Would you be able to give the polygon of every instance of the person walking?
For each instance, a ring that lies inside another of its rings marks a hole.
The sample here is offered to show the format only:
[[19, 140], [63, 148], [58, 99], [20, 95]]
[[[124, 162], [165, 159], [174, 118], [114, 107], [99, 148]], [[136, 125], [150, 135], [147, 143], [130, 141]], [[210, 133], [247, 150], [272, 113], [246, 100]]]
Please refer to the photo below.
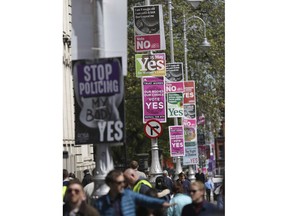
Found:
[[172, 194], [173, 181], [171, 179], [168, 175], [168, 171], [166, 170], [163, 171], [164, 182], [166, 186], [167, 186], [171, 193]]
[[102, 196], [93, 203], [93, 206], [99, 211], [101, 216], [136, 216], [136, 206], [144, 206], [148, 208], [155, 209], [163, 207], [167, 208], [173, 205], [168, 203], [161, 199], [152, 197], [142, 194], [134, 192], [131, 189], [125, 188], [125, 179], [122, 171], [118, 170], [111, 170], [105, 178], [105, 182], [110, 188], [109, 192], [105, 195]]
[[82, 184], [81, 183], [78, 179], [72, 179], [74, 180], [70, 180], [67, 190], [67, 201], [63, 206], [63, 216], [100, 216], [99, 212], [94, 208], [85, 202], [85, 196]]
[[130, 168], [134, 169], [138, 175], [139, 176], [145, 178], [147, 178], [146, 174], [144, 172], [137, 170], [139, 169], [139, 165], [137, 161], [133, 160], [130, 162]]
[[172, 189], [173, 194], [173, 198], [170, 201], [170, 203], [177, 203], [177, 205], [172, 206], [168, 208], [167, 212], [167, 216], [180, 216], [182, 212], [183, 207], [188, 204], [192, 203], [192, 201], [191, 197], [186, 194], [183, 193], [183, 187], [181, 183], [179, 182], [174, 183]]
[[142, 193], [140, 194], [145, 194], [152, 186], [150, 182], [146, 179], [142, 177], [141, 177], [137, 174], [136, 170], [132, 169], [133, 168], [129, 168], [125, 170], [124, 175], [126, 181], [131, 189], [135, 192]]
[[205, 177], [204, 173], [203, 173], [201, 168], [198, 168], [198, 173], [195, 174], [195, 177], [197, 181], [201, 181], [204, 185], [205, 183]]
[[66, 194], [68, 185], [70, 180], [69, 178], [69, 174], [67, 170], [65, 169], [63, 169], [63, 180], [62, 195], [63, 201], [65, 204], [66, 198]]
[[208, 179], [205, 183], [206, 195], [206, 199], [209, 203], [211, 201], [210, 196], [211, 198], [211, 191], [215, 190], [214, 189], [214, 184], [212, 180], [212, 177], [208, 177]]
[[84, 177], [82, 181], [82, 184], [84, 188], [87, 184], [88, 184], [92, 182], [92, 176], [89, 171], [90, 170], [86, 169], [82, 172], [84, 172]]
[[213, 204], [208, 202], [204, 199], [205, 189], [205, 188], [204, 184], [200, 181], [195, 181], [190, 184], [190, 190], [189, 188], [190, 195], [192, 199], [192, 203], [185, 206], [184, 207], [182, 211], [181, 216], [213, 216], [215, 215], [224, 216], [224, 212], [220, 212], [217, 207]]
[[182, 172], [180, 173], [179, 173], [178, 177], [177, 182], [180, 182], [182, 184], [183, 188], [183, 192], [188, 195], [189, 195], [189, 188], [190, 182], [189, 180], [185, 178], [185, 174]]

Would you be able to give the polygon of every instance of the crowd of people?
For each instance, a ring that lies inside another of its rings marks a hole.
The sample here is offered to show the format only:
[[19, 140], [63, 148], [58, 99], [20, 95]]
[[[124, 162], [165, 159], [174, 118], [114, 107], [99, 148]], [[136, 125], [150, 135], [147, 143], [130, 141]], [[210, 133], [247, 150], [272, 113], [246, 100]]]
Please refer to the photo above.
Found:
[[[90, 174], [88, 170], [84, 170], [84, 177], [82, 182], [63, 168], [63, 216], [99, 216], [173, 216], [224, 216], [224, 201], [225, 195], [224, 182], [219, 186], [215, 188], [211, 177], [205, 177], [200, 168], [195, 176], [196, 181], [190, 181], [183, 172], [179, 173], [177, 181], [172, 179], [167, 170], [163, 170], [163, 175], [157, 176], [154, 183], [149, 181], [145, 173], [138, 170], [139, 167], [137, 161], [132, 161], [129, 168], [125, 169], [124, 171], [115, 169], [110, 171], [105, 178], [105, 183], [109, 188], [106, 194], [100, 197], [94, 196], [95, 188], [95, 183], [93, 179], [94, 173]], [[210, 194], [214, 194], [214, 200], [210, 199]]]

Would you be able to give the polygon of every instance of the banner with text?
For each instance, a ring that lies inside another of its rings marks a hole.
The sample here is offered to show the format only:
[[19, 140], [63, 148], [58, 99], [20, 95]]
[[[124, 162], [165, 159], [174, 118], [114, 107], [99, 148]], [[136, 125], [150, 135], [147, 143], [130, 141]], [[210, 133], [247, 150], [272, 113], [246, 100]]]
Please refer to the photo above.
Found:
[[179, 63], [167, 63], [166, 66], [165, 86], [165, 89], [166, 93], [170, 92], [179, 93], [183, 93], [184, 91], [184, 84], [183, 67], [183, 63]]
[[75, 118], [75, 144], [89, 144], [112, 143], [123, 143], [125, 135], [124, 114], [124, 83], [123, 79], [121, 57], [117, 57], [113, 58], [106, 58], [89, 60], [78, 60], [72, 61], [72, 68], [74, 84]]
[[180, 126], [169, 126], [169, 132], [170, 150], [170, 156], [172, 157], [183, 156], [185, 155], [184, 138], [184, 129], [183, 125], [178, 125]]
[[166, 105], [165, 92], [164, 88], [165, 86], [164, 81], [164, 77], [142, 77], [142, 92], [143, 114], [143, 123], [145, 123], [149, 120], [151, 119], [155, 119], [162, 123], [166, 123]]
[[136, 54], [135, 57], [135, 63], [136, 73], [136, 77], [151, 76], [165, 76], [166, 74], [166, 57], [165, 53], [156, 53], [151, 55], [145, 54]]
[[135, 52], [140, 52], [158, 50], [165, 50], [166, 48], [164, 29], [162, 5], [151, 5], [147, 6], [137, 6], [133, 7], [134, 29], [134, 36]]

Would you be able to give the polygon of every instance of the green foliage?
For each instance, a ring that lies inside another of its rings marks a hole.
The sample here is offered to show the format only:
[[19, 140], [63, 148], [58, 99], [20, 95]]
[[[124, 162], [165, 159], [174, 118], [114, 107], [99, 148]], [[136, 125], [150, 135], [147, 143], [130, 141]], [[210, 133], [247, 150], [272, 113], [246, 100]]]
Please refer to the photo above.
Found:
[[[211, 47], [206, 51], [199, 47], [203, 40], [203, 25], [201, 21], [193, 19], [187, 23], [187, 27], [188, 51], [187, 55], [189, 80], [195, 80], [196, 85], [197, 115], [205, 114], [206, 122], [211, 122], [211, 129], [216, 137], [219, 131], [221, 122], [224, 118], [225, 98], [225, 4], [221, 1], [203, 1], [196, 10], [188, 3], [184, 0], [172, 0], [172, 4], [174, 8], [172, 11], [173, 22], [174, 56], [175, 62], [184, 62], [183, 25], [183, 12], [186, 12], [186, 19], [194, 15], [198, 16], [204, 20], [206, 24], [207, 39], [211, 43]], [[128, 21], [127, 25], [128, 37], [128, 74], [125, 78], [125, 101], [127, 153], [129, 160], [135, 157], [135, 154], [140, 153], [149, 152], [151, 148], [151, 141], [145, 136], [143, 131], [141, 85], [141, 78], [136, 78], [135, 67], [134, 36], [133, 15], [132, 7], [137, 6], [144, 5], [144, 1], [128, 0]], [[160, 52], [166, 52], [166, 61], [171, 62], [169, 30], [169, 14], [168, 1], [158, 0], [150, 0], [151, 5], [158, 4], [162, 4], [163, 8], [164, 25], [166, 44], [166, 50]], [[174, 119], [167, 119], [167, 123], [163, 124], [164, 132], [162, 136], [158, 139], [159, 148], [163, 149], [162, 153], [165, 157], [169, 156], [169, 145], [168, 126], [174, 125]], [[114, 148], [114, 156], [123, 157], [120, 149]], [[204, 130], [200, 125], [198, 131]]]

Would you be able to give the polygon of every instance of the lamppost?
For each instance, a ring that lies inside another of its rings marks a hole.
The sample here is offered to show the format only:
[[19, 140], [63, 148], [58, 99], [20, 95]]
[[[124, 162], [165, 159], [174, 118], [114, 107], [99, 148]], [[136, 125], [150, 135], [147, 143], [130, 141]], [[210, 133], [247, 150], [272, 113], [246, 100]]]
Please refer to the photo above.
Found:
[[[187, 37], [186, 33], [187, 33], [186, 27], [188, 22], [194, 19], [198, 19], [198, 20], [202, 21], [203, 25], [204, 33], [204, 39], [201, 45], [203, 48], [210, 47], [210, 44], [207, 39], [206, 34], [206, 24], [200, 17], [193, 15], [195, 16], [189, 17], [186, 21], [186, 17], [184, 12], [183, 17], [184, 21], [183, 22], [184, 43], [184, 56], [185, 74], [185, 81], [188, 81], [188, 73], [187, 54], [188, 50], [187, 47]], [[195, 173], [193, 170], [192, 165], [189, 165], [188, 176], [188, 178], [192, 181], [196, 180], [195, 179]], [[198, 1], [192, 0], [187, 0], [187, 2], [191, 3], [192, 6], [196, 9], [201, 1], [204, 1], [202, 0]]]

